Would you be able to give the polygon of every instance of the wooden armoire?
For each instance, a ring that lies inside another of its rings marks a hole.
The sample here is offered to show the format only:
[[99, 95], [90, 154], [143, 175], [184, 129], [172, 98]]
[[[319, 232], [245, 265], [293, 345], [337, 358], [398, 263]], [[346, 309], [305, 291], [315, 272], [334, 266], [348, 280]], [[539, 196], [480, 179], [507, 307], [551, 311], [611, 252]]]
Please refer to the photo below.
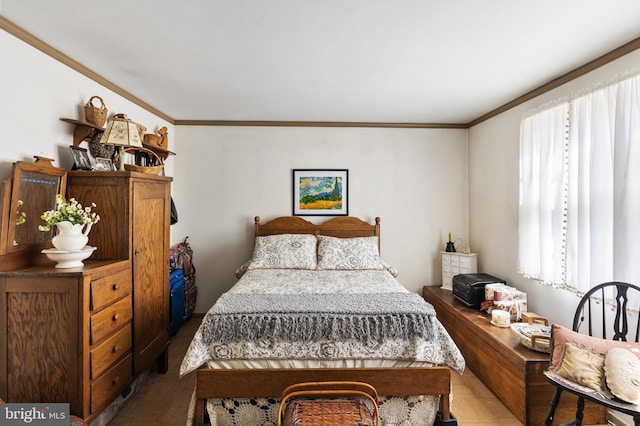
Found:
[[95, 260], [116, 259], [130, 259], [132, 272], [133, 310], [133, 370], [134, 376], [143, 372], [157, 360], [161, 371], [167, 370], [168, 329], [170, 296], [169, 288], [170, 202], [170, 184], [173, 178], [134, 172], [98, 172], [72, 171], [67, 174], [67, 198], [73, 197], [87, 204], [93, 202], [98, 206], [94, 209], [100, 214], [100, 222], [93, 227], [89, 235], [89, 245], [97, 248], [91, 259]]

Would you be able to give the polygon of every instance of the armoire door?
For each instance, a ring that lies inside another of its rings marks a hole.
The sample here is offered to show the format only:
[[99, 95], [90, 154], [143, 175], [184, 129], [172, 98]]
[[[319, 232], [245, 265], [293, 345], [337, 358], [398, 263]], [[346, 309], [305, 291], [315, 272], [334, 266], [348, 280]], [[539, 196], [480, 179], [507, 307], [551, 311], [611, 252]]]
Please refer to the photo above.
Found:
[[133, 180], [132, 225], [132, 260], [134, 288], [134, 374], [138, 374], [150, 367], [154, 361], [158, 360], [158, 370], [166, 373], [167, 359], [169, 312], [169, 265], [168, 254], [170, 202], [169, 184], [164, 182]]

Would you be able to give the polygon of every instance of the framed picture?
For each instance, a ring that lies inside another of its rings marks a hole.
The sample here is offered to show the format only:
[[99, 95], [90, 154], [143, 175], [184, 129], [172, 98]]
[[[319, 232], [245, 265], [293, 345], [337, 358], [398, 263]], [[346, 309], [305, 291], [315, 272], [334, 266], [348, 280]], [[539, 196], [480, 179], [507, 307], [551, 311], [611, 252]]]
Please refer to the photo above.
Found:
[[95, 165], [93, 166], [93, 170], [96, 171], [112, 171], [113, 169], [113, 164], [111, 160], [112, 159], [105, 158], [101, 158], [97, 157], [96, 159], [95, 157]]
[[348, 216], [348, 170], [344, 169], [293, 169], [293, 215], [302, 216], [309, 215]]
[[92, 166], [91, 161], [86, 148], [77, 147], [73, 146], [70, 146], [71, 151], [74, 161], [74, 170], [91, 170]]

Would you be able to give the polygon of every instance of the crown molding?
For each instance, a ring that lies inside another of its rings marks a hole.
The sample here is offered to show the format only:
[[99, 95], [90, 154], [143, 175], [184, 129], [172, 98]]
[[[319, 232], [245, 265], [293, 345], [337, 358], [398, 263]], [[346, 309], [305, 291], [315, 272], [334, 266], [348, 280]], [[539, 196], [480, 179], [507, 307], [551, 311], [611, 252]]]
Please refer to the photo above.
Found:
[[85, 66], [23, 29], [4, 17], [0, 15], [0, 28], [56, 60], [73, 69], [88, 78], [94, 81], [148, 111], [173, 124], [174, 120], [171, 117], [135, 96], [129, 92]]
[[569, 72], [546, 83], [489, 112], [466, 124], [465, 128], [469, 128], [498, 115], [506, 111], [565, 84], [609, 63], [622, 57], [640, 48], [640, 37], [631, 41], [589, 62]]
[[462, 129], [466, 128], [466, 124], [410, 123], [378, 122], [343, 122], [321, 121], [264, 121], [232, 120], [176, 120], [174, 125], [195, 126], [256, 126], [273, 127], [277, 126], [284, 127], [348, 127], [371, 128], [434, 128]]

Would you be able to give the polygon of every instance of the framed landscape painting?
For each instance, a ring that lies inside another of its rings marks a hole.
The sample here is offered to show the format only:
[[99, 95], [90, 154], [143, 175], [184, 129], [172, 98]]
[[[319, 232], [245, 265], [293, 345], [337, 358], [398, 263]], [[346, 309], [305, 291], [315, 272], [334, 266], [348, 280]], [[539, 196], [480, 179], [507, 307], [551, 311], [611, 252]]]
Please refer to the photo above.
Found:
[[348, 215], [348, 170], [344, 169], [293, 169], [293, 215], [299, 216], [312, 215], [343, 216]]

